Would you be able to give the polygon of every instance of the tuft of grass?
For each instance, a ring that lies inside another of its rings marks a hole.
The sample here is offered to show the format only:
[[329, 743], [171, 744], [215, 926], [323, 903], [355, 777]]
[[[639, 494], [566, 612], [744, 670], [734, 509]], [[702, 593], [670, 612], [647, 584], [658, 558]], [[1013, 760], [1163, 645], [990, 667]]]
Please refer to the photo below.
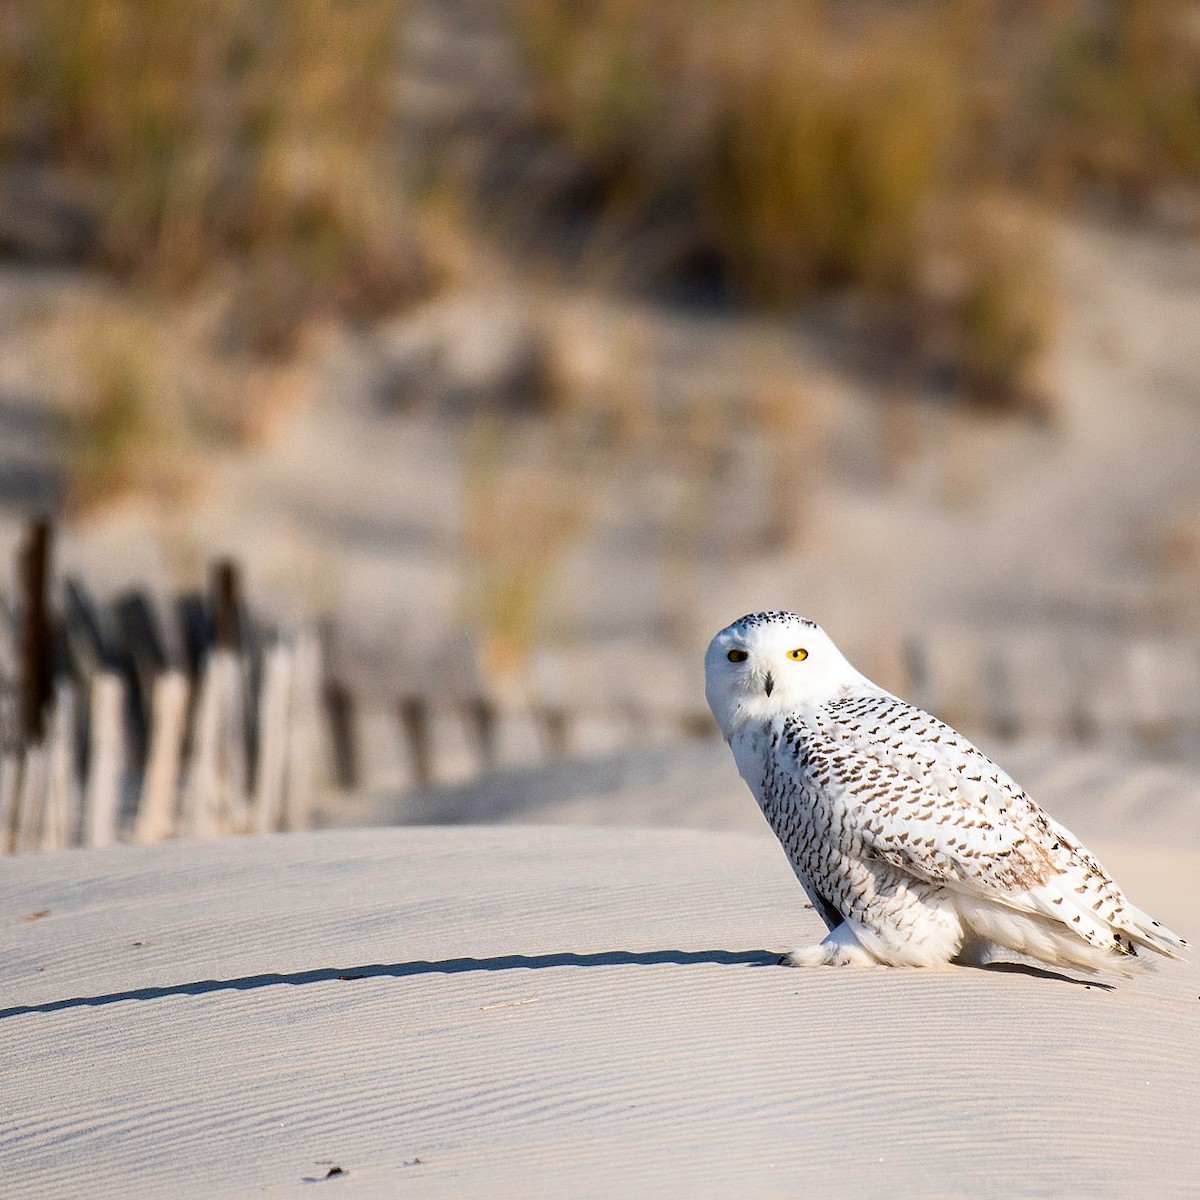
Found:
[[1052, 112], [1061, 126], [1045, 147], [1059, 177], [1070, 187], [1108, 190], [1134, 209], [1146, 207], [1164, 187], [1175, 184], [1200, 185], [1200, 6], [1190, 0], [1125, 0], [1121, 3], [1086, 9], [1059, 34], [1052, 66]]
[[970, 224], [967, 246], [962, 258], [968, 270], [958, 307], [956, 329], [960, 346], [956, 356], [967, 393], [994, 405], [1015, 404], [1045, 416], [1046, 396], [1040, 391], [1036, 369], [1047, 347], [1055, 306], [1047, 274], [1046, 258], [1029, 217], [1010, 220], [989, 213], [986, 202], [981, 202]]
[[187, 428], [170, 348], [154, 319], [124, 307], [89, 314], [77, 331], [75, 366], [82, 384], [72, 406], [62, 414], [58, 441], [68, 507], [76, 511], [91, 510], [131, 491], [146, 491], [168, 499], [189, 486], [191, 469], [187, 465]]
[[[701, 6], [677, 0], [525, 0], [520, 11], [544, 127], [568, 143], [591, 181], [603, 216], [633, 229], [661, 218], [687, 224], [692, 253], [715, 262], [731, 290], [759, 308], [791, 309], [835, 292], [850, 294], [864, 334], [930, 369], [950, 352], [949, 372], [961, 390], [994, 401], [1018, 392], [1044, 338], [1045, 306], [1024, 303], [1018, 293], [1031, 275], [1026, 251], [1009, 239], [947, 241], [942, 224], [964, 225], [980, 187], [971, 163], [970, 46], [979, 39], [978, 23], [956, 5], [878, 7], [853, 20], [850, 5], [782, 0], [716, 0]], [[933, 264], [949, 257], [962, 294], [953, 305], [934, 304], [926, 288]], [[936, 308], [937, 324], [921, 324], [917, 317]]]
[[469, 437], [464, 493], [466, 573], [460, 611], [465, 624], [480, 632], [483, 676], [502, 685], [520, 678], [527, 669], [529, 651], [539, 642], [538, 631], [552, 615], [545, 610], [556, 572], [592, 517], [592, 486], [600, 480], [600, 463], [570, 414], [521, 422], [484, 411], [475, 418]]
[[777, 0], [716, 0], [699, 6], [683, 0], [521, 0], [521, 25], [544, 127], [573, 148], [607, 211], [659, 205], [667, 212], [682, 208], [745, 294], [761, 303], [791, 303], [825, 282], [853, 281], [885, 286], [904, 273], [919, 235], [922, 210], [931, 191], [946, 182], [961, 122], [953, 104], [952, 24], [926, 10], [873, 18], [861, 29], [846, 29], [830, 17], [835, 5]]
[[873, 293], [892, 294], [910, 289], [922, 252], [922, 218], [930, 196], [943, 185], [957, 136], [956, 114], [948, 100], [947, 58], [927, 28], [885, 21], [861, 39], [837, 39], [809, 6], [766, 4], [752, 30], [736, 24], [737, 13], [727, 7], [713, 27], [703, 66], [710, 81], [706, 137], [698, 144], [694, 171], [705, 232], [742, 291], [752, 300], [770, 305], [793, 304], [822, 286], [848, 284]]
[[[1025, 242], [988, 215], [999, 192], [1031, 205], [1104, 193], [1141, 212], [1182, 187], [1200, 212], [1200, 5], [1193, 0], [1134, 0], [1109, 5], [1070, 0], [1060, 4], [886, 3], [846, 0], [520, 0], [521, 31], [536, 95], [539, 126], [576, 164], [564, 199], [574, 222], [582, 197], [602, 234], [617, 234], [641, 271], [653, 258], [646, 245], [681, 247], [663, 274], [712, 263], [728, 290], [759, 307], [791, 310], [836, 292], [847, 294], [865, 342], [897, 351], [902, 364], [952, 379], [958, 392], [996, 404], [1026, 405], [1031, 371], [1052, 326], [1053, 308], [1036, 238]], [[939, 282], [954, 277], [952, 304]]]
[[1040, 223], [1028, 207], [1005, 195], [980, 193], [954, 219], [946, 218], [939, 230], [940, 254], [935, 256], [922, 291], [923, 303], [916, 322], [924, 359], [947, 384], [987, 406], [1022, 409], [1035, 417], [1048, 416], [1048, 403], [1038, 372], [1058, 315]]

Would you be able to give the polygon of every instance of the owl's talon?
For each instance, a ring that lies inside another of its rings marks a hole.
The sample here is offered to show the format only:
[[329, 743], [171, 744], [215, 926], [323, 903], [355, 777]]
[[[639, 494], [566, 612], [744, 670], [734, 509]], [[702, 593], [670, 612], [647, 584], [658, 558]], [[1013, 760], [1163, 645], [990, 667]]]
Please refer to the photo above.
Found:
[[785, 956], [784, 961], [789, 965], [799, 967], [834, 966], [864, 967], [878, 965], [878, 961], [861, 946], [847, 925], [843, 924], [834, 929], [819, 945], [797, 949]]

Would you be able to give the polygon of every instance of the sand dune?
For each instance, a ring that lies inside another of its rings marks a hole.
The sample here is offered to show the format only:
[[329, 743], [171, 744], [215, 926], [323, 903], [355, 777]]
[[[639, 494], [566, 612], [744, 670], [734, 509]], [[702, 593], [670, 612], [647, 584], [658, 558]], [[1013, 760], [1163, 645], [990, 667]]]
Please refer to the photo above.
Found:
[[[772, 840], [739, 833], [521, 827], [356, 831], [65, 853], [8, 862], [0, 894], [4, 988], [0, 1006], [0, 1160], [5, 1194], [116, 1196], [304, 1195], [335, 1166], [345, 1171], [324, 1186], [345, 1195], [1040, 1195], [1192, 1194], [1200, 1174], [1200, 968], [1170, 962], [1126, 980], [1084, 980], [1028, 968], [848, 972], [778, 968], [776, 953], [820, 931]], [[1140, 902], [1194, 938], [1200, 857], [1192, 850], [1127, 849], [1119, 843], [1097, 847]]]

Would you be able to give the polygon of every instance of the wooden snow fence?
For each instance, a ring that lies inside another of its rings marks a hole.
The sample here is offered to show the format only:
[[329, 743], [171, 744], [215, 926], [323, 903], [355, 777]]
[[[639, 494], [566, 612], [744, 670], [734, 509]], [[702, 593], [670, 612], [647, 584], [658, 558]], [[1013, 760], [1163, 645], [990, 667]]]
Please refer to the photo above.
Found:
[[[897, 640], [895, 644], [852, 656], [873, 679], [989, 744], [1028, 740], [1200, 764], [1200, 645], [1195, 638], [1117, 634], [1107, 638], [1039, 629], [1011, 632], [944, 628]], [[653, 707], [629, 697], [560, 698], [553, 703], [530, 695], [521, 700], [457, 691], [443, 681], [437, 688], [404, 687], [405, 670], [382, 662], [368, 676], [344, 669], [332, 647], [326, 656], [325, 711], [340, 789], [396, 792], [459, 784], [495, 770], [620, 752], [642, 746], [719, 736], [698, 687], [694, 705]]]
[[[397, 794], [457, 784], [496, 770], [620, 752], [639, 746], [718, 736], [701, 697], [676, 709], [647, 708], [630, 699], [548, 700], [491, 695], [485, 687], [421, 689], [397, 662], [375, 661], [369, 674], [359, 674], [337, 654], [335, 630], [280, 631], [252, 615], [241, 593], [238, 565], [226, 560], [211, 565], [207, 592], [184, 594], [164, 603], [137, 589], [100, 606], [79, 579], [65, 579], [50, 604], [50, 527], [34, 522], [19, 553], [15, 601], [0, 601], [0, 855], [65, 847], [307, 828], [324, 820], [344, 792], [385, 791]], [[1200, 648], [1194, 638], [1065, 636], [1061, 631], [994, 632], [940, 628], [860, 656], [867, 674], [986, 743], [1028, 739], [1200, 763]]]
[[236, 564], [226, 561], [212, 565], [210, 592], [176, 597], [168, 618], [149, 595], [134, 590], [101, 607], [77, 578], [64, 580], [60, 607], [49, 604], [50, 528], [45, 522], [31, 525], [18, 560], [18, 602], [0, 614], [0, 854], [111, 844], [118, 840], [149, 842], [173, 836], [203, 837], [308, 827], [321, 775], [320, 715], [322, 676], [318, 639], [306, 631], [288, 634], [261, 628], [241, 601]]
[[572, 759], [584, 759], [641, 747], [717, 736], [716, 726], [706, 709], [666, 710], [641, 705], [624, 697], [571, 704], [477, 690], [425, 692], [413, 689], [390, 693], [371, 683], [350, 684], [338, 673], [337, 656], [331, 653], [324, 661], [330, 674], [325, 687], [327, 738], [334, 761], [334, 775], [339, 791], [407, 792], [456, 785], [493, 772]]
[[906, 639], [900, 693], [972, 736], [1000, 742], [1034, 740], [1068, 746], [1095, 746], [1136, 756], [1200, 762], [1200, 641], [1191, 636], [1115, 631], [1108, 635], [1033, 628], [1017, 631], [982, 631], [949, 628]]

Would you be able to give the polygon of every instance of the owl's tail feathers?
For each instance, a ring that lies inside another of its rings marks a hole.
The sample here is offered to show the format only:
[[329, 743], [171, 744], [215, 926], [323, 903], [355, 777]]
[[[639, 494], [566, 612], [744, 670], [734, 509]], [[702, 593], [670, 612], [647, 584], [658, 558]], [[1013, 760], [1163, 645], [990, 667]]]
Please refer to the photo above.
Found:
[[1192, 950], [1187, 941], [1142, 911], [1127, 903], [1122, 916], [1121, 929], [1134, 941], [1140, 945], [1153, 950], [1171, 959], [1182, 960]]
[[1056, 966], [1070, 966], [1092, 971], [1103, 970], [1129, 974], [1129, 959], [1137, 955], [1126, 937], [1116, 943], [1110, 930], [1105, 938], [1099, 927], [1082, 932], [1077, 924], [1031, 911], [1032, 903], [1022, 909], [981, 898], [960, 896], [957, 904], [964, 922], [976, 936], [989, 943], [1011, 949]]
[[1050, 920], [1099, 951], [1111, 970], [1113, 962], [1137, 957], [1137, 947], [1141, 946], [1178, 960], [1188, 948], [1186, 942], [1147, 914], [1131, 905], [1113, 884], [1103, 890], [1086, 880], [1081, 885], [1072, 877], [1059, 875], [1015, 898], [1025, 907], [1026, 902], [1035, 913]]

